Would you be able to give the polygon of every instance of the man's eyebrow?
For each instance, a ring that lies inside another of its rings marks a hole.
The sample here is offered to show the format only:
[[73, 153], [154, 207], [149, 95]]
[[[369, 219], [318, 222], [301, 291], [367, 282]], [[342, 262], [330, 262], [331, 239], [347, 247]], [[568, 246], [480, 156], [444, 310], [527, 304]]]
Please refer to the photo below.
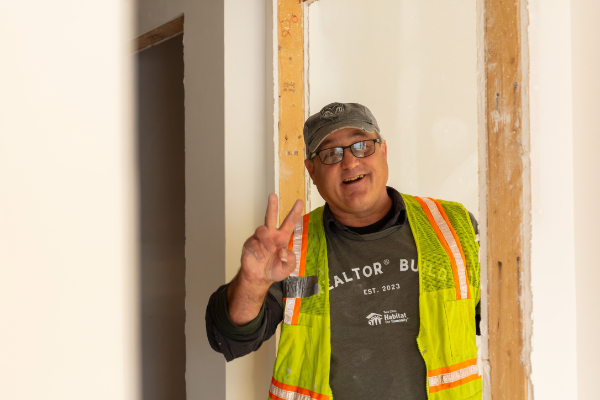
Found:
[[[361, 130], [357, 130], [352, 134], [352, 138], [359, 137], [368, 137], [369, 135], [368, 133]], [[322, 149], [329, 148], [326, 146], [329, 146], [331, 144], [332, 140], [328, 138], [327, 138], [320, 144], [319, 148], [320, 146]]]
[[354, 133], [352, 136], [353, 137], [368, 137], [369, 135], [368, 133], [361, 130], [355, 132]]
[[324, 148], [329, 145], [332, 141], [331, 139], [326, 139], [322, 142], [321, 143], [319, 147]]

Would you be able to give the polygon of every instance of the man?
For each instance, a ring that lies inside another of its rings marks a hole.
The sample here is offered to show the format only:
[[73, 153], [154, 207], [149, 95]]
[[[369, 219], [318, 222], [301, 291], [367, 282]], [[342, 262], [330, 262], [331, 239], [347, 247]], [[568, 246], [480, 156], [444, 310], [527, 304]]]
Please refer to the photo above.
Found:
[[277, 196], [270, 194], [265, 223], [244, 243], [240, 271], [230, 284], [221, 287], [212, 296], [207, 309], [207, 332], [211, 346], [229, 361], [255, 350], [274, 333], [278, 324], [283, 320], [281, 337], [269, 395], [269, 399], [428, 399], [480, 399], [482, 386], [476, 365], [476, 305], [479, 300], [479, 269], [474, 219], [460, 204], [404, 195], [385, 185], [388, 179], [387, 148], [374, 117], [367, 108], [359, 104], [331, 103], [305, 122], [304, 133], [307, 156], [304, 164], [327, 205], [300, 218], [302, 204], [299, 200], [277, 230]]

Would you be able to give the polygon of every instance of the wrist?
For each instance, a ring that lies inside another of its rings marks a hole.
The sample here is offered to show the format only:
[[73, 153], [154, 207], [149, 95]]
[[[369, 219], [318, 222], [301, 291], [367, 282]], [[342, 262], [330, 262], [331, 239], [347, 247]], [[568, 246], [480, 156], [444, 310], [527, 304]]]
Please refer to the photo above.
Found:
[[228, 284], [226, 296], [226, 305], [230, 320], [235, 326], [244, 326], [253, 320], [259, 315], [268, 292], [270, 284], [253, 281], [246, 281], [241, 272]]
[[273, 282], [262, 277], [256, 276], [256, 274], [249, 273], [242, 267], [234, 279], [235, 283], [246, 291], [254, 293], [260, 293], [268, 291], [269, 288]]
[[259, 279], [253, 279], [244, 274], [242, 270], [239, 272], [230, 283], [227, 289], [227, 296], [228, 304], [233, 304], [234, 298], [247, 304], [257, 303], [262, 303], [272, 283]]

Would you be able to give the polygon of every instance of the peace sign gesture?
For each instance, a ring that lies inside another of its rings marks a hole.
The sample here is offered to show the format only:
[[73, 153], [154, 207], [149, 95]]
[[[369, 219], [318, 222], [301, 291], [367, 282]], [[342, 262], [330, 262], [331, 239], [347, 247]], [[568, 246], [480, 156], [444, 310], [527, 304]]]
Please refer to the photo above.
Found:
[[297, 200], [292, 209], [279, 228], [276, 227], [278, 211], [278, 197], [273, 193], [269, 195], [267, 209], [265, 217], [265, 225], [258, 227], [253, 235], [244, 244], [241, 260], [241, 272], [245, 274], [247, 279], [270, 285], [286, 278], [294, 271], [296, 262], [294, 253], [286, 249], [297, 222], [301, 215], [303, 206], [302, 200]]
[[227, 289], [227, 305], [230, 318], [233, 323], [239, 326], [247, 324], [258, 315], [268, 291], [272, 283], [281, 281], [290, 275], [295, 269], [296, 261], [294, 253], [286, 249], [296, 224], [302, 213], [303, 201], [298, 199], [292, 209], [279, 228], [276, 227], [278, 211], [278, 197], [273, 193], [269, 195], [264, 225], [257, 228], [255, 232], [243, 245], [240, 270]]

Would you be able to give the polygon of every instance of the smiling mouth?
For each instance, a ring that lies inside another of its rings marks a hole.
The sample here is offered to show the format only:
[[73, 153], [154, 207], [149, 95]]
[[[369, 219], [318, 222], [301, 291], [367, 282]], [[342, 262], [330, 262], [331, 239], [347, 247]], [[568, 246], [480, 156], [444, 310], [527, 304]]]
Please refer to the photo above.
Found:
[[365, 177], [364, 173], [363, 175], [359, 175], [354, 177], [348, 178], [343, 181], [344, 184], [349, 184], [354, 183], [359, 181]]

